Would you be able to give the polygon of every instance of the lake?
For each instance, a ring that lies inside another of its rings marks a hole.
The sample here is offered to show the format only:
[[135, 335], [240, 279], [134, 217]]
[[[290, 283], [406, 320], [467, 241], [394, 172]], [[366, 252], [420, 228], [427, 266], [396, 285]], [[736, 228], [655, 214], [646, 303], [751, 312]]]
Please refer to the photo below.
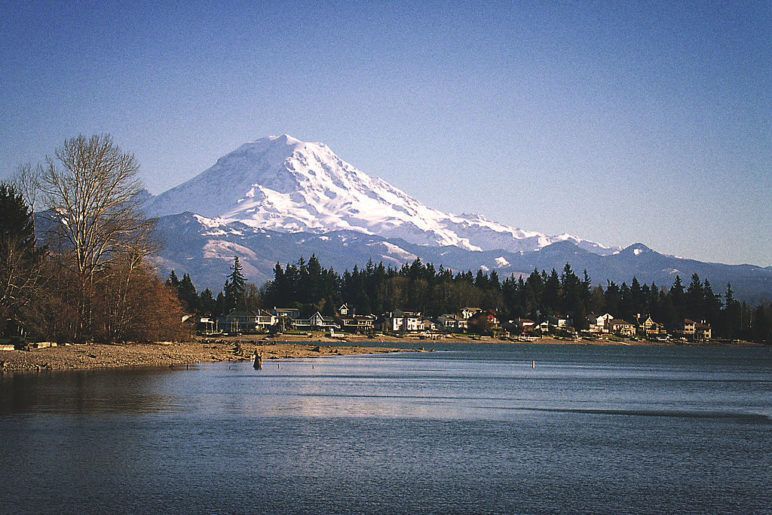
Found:
[[772, 512], [772, 348], [683, 347], [626, 347], [424, 344], [434, 352], [270, 362], [259, 372], [248, 363], [200, 365], [189, 370], [119, 370], [0, 376], [0, 512], [456, 512]]

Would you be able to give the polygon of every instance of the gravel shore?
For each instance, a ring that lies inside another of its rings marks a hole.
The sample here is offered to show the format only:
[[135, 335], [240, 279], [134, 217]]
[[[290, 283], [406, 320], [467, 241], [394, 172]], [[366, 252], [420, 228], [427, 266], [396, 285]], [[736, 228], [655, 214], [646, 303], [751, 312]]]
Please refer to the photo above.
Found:
[[381, 347], [337, 346], [318, 346], [314, 344], [280, 343], [253, 343], [242, 341], [226, 341], [214, 343], [201, 342], [181, 343], [128, 344], [83, 344], [62, 346], [24, 351], [0, 351], [0, 373], [131, 367], [175, 367], [198, 363], [251, 360], [256, 352], [260, 353], [264, 360], [321, 357], [399, 352], [399, 349]]

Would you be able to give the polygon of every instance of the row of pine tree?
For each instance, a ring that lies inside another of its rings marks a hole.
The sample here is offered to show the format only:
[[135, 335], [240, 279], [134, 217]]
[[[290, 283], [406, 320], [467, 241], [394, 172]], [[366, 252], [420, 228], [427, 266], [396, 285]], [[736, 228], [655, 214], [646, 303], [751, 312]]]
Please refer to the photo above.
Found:
[[234, 310], [255, 310], [260, 308], [295, 307], [307, 314], [317, 311], [332, 316], [336, 307], [346, 302], [361, 314], [379, 314], [397, 309], [419, 311], [430, 317], [457, 312], [466, 305], [496, 310], [502, 320], [529, 318], [537, 321], [558, 315], [571, 317], [577, 329], [587, 328], [587, 316], [608, 313], [631, 322], [638, 316], [649, 316], [670, 328], [676, 328], [686, 318], [712, 323], [716, 337], [772, 342], [772, 303], [753, 307], [735, 299], [730, 285], [719, 295], [707, 279], [703, 281], [695, 274], [686, 286], [678, 275], [669, 287], [641, 284], [634, 276], [629, 284], [608, 281], [605, 286], [595, 285], [586, 272], [578, 276], [568, 263], [560, 273], [534, 270], [527, 278], [511, 276], [502, 280], [496, 271], [458, 272], [424, 263], [419, 259], [398, 268], [368, 262], [364, 268], [355, 267], [341, 275], [331, 268], [325, 268], [313, 254], [306, 262], [302, 257], [297, 263], [275, 266], [273, 279], [259, 289], [246, 281], [237, 257], [221, 292], [215, 297], [209, 288], [198, 294], [190, 276], [186, 274], [179, 280], [173, 270], [166, 284], [176, 289], [183, 306], [191, 312], [220, 316]]

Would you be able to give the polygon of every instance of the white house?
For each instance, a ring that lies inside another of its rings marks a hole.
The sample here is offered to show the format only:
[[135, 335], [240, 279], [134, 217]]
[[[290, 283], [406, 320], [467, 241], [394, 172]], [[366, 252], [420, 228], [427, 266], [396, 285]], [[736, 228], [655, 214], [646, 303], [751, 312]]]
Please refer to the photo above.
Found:
[[476, 307], [465, 307], [460, 310], [461, 317], [465, 320], [467, 320], [471, 318], [476, 314], [482, 311], [482, 308]]
[[294, 329], [299, 329], [303, 330], [308, 329], [321, 329], [338, 328], [333, 317], [326, 317], [321, 315], [318, 311], [308, 318], [297, 318], [292, 320], [292, 325]]
[[595, 333], [609, 333], [611, 329], [610, 325], [612, 320], [614, 319], [613, 315], [606, 313], [606, 314], [596, 317], [594, 323], [589, 323], [589, 331]]
[[404, 312], [400, 310], [396, 310], [383, 315], [383, 330], [390, 332], [413, 332], [422, 330], [421, 312]]

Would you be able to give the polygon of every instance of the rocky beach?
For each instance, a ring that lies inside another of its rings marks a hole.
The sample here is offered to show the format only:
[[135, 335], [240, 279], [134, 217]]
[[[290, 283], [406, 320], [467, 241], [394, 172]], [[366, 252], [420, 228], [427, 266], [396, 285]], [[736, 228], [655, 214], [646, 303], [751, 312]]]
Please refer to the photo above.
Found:
[[328, 357], [345, 355], [378, 354], [403, 351], [399, 349], [384, 347], [364, 347], [348, 345], [324, 346], [300, 343], [279, 343], [237, 340], [219, 340], [182, 343], [84, 344], [66, 345], [22, 351], [0, 351], [0, 373], [55, 371], [129, 367], [183, 367], [197, 363], [251, 360], [257, 352], [265, 360]]

